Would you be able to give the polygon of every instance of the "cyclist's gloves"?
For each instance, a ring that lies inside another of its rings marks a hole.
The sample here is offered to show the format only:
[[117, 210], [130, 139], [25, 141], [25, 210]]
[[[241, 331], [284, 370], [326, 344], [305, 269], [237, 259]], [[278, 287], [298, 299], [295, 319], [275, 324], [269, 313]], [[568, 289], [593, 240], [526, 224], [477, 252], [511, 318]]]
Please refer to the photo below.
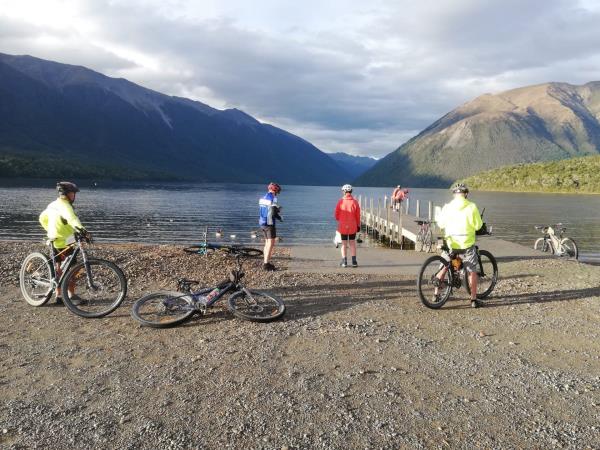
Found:
[[274, 220], [278, 220], [282, 222], [283, 220], [280, 214], [282, 207], [277, 206], [273, 206], [273, 218]]
[[81, 239], [90, 243], [92, 242], [92, 236], [90, 232], [89, 232], [84, 228], [78, 228], [80, 227], [76, 228], [76, 235], [78, 235]]

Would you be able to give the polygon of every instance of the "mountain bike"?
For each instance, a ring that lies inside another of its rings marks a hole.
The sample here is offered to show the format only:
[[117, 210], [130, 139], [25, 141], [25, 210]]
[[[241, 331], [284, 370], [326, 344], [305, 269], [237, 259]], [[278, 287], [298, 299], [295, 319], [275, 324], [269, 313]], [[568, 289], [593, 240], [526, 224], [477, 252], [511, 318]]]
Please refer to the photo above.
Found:
[[277, 297], [262, 291], [251, 290], [245, 287], [242, 281], [244, 274], [241, 260], [244, 254], [233, 249], [236, 259], [237, 265], [236, 269], [229, 270], [229, 277], [213, 287], [203, 288], [193, 291], [191, 286], [199, 284], [198, 280], [178, 279], [178, 291], [160, 291], [149, 294], [137, 300], [133, 305], [132, 316], [143, 325], [156, 328], [164, 328], [178, 325], [189, 319], [195, 314], [205, 315], [208, 309], [227, 294], [232, 293], [229, 297], [227, 303], [228, 308], [236, 317], [246, 320], [260, 322], [269, 322], [282, 317], [286, 309], [283, 301]]
[[[248, 247], [232, 244], [216, 244], [207, 242], [209, 232], [209, 228], [207, 225], [202, 232], [202, 241], [198, 244], [186, 246], [183, 250], [188, 253], [203, 255], [206, 255], [215, 251], [222, 251], [234, 254], [240, 254], [247, 257], [258, 257], [263, 255], [263, 250], [257, 249], [252, 247]], [[221, 230], [219, 228], [216, 233], [221, 234]]]
[[417, 220], [415, 221], [419, 226], [419, 232], [417, 233], [415, 245], [415, 251], [421, 252], [424, 251], [430, 253], [433, 246], [433, 239], [431, 225], [436, 222], [427, 220]]
[[[434, 309], [441, 309], [452, 293], [453, 289], [459, 289], [464, 282], [467, 292], [471, 294], [468, 274], [463, 265], [460, 250], [450, 249], [444, 241], [441, 246], [441, 250], [447, 255], [448, 259], [438, 255], [432, 256], [425, 261], [419, 272], [417, 283], [419, 297], [425, 306]], [[478, 270], [477, 299], [485, 299], [491, 294], [498, 280], [498, 270], [496, 258], [489, 252], [485, 250], [480, 250], [478, 246], [475, 246], [478, 262]]]
[[220, 251], [237, 254], [238, 253], [246, 257], [259, 257], [263, 255], [263, 250], [258, 249], [251, 247], [246, 247], [238, 245], [230, 244], [199, 243], [201, 244], [197, 244], [188, 246], [183, 249], [185, 252], [193, 254], [206, 255], [215, 251]]
[[558, 237], [554, 228], [549, 226], [535, 226], [535, 229], [540, 231], [545, 235], [542, 237], [537, 239], [534, 244], [534, 249], [549, 253], [557, 256], [578, 259], [578, 247], [573, 239], [563, 236], [566, 230], [561, 223], [556, 224], [556, 228], [559, 232]]
[[[20, 288], [23, 296], [28, 303], [33, 306], [42, 306], [48, 302], [60, 285], [63, 302], [72, 313], [87, 318], [96, 318], [105, 316], [117, 309], [127, 295], [127, 281], [121, 269], [110, 261], [94, 258], [89, 258], [84, 247], [83, 243], [91, 243], [91, 238], [86, 233], [75, 233], [75, 241], [56, 255], [52, 248], [52, 241], [48, 242], [51, 258], [40, 252], [30, 253], [22, 263], [19, 276]], [[57, 278], [55, 264], [61, 254], [72, 251], [61, 264], [61, 275]], [[76, 258], [80, 253], [82, 257], [82, 262], [77, 262]]]

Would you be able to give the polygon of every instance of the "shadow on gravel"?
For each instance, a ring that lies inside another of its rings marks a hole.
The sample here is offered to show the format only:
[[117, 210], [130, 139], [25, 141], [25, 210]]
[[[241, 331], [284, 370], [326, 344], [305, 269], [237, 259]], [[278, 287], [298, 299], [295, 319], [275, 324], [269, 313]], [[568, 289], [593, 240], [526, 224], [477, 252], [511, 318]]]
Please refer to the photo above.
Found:
[[533, 260], [549, 260], [553, 259], [557, 260], [570, 261], [569, 259], [561, 258], [549, 255], [541, 255], [539, 256], [500, 256], [495, 257], [498, 263], [502, 262], [505, 263], [518, 261]]
[[353, 284], [341, 284], [333, 285], [329, 284], [305, 286], [296, 286], [291, 290], [281, 295], [287, 306], [286, 320], [296, 320], [308, 317], [314, 317], [351, 308], [364, 303], [374, 301], [385, 301], [398, 296], [415, 298], [416, 293], [415, 282], [411, 280], [401, 280], [397, 281], [377, 281]]
[[500, 273], [499, 278], [501, 280], [521, 279], [535, 277], [539, 276], [536, 274], [522, 274], [506, 276], [502, 276]]
[[[531, 303], [541, 303], [552, 302], [569, 301], [593, 297], [600, 297], [600, 286], [592, 288], [545, 292], [527, 293], [498, 297], [493, 297], [488, 300], [483, 301], [484, 307], [500, 307]], [[445, 309], [456, 309], [463, 308], [464, 306], [445, 307]]]

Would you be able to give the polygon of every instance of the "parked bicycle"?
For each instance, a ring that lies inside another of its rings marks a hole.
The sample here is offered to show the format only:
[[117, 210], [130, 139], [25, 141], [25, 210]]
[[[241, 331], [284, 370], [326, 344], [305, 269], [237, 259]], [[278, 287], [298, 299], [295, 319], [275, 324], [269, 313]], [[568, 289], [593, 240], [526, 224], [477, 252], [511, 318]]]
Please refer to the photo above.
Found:
[[416, 237], [415, 250], [419, 252], [424, 251], [428, 253], [431, 252], [433, 245], [432, 224], [436, 222], [433, 221], [425, 220], [418, 220], [414, 221], [419, 225], [419, 230]]
[[[42, 253], [36, 252], [29, 254], [22, 263], [19, 276], [20, 286], [23, 296], [28, 303], [33, 306], [42, 306], [49, 301], [60, 285], [64, 303], [70, 311], [82, 317], [91, 318], [103, 317], [114, 311], [126, 297], [127, 289], [127, 281], [121, 269], [113, 263], [106, 260], [88, 257], [83, 244], [92, 242], [87, 234], [75, 233], [75, 242], [68, 246], [74, 250], [61, 264], [61, 277], [56, 277], [55, 264], [56, 259], [60, 254], [49, 257]], [[82, 262], [77, 262], [76, 258], [80, 253], [82, 257]], [[50, 256], [54, 252], [50, 247]], [[73, 289], [74, 295], [69, 291]], [[47, 243], [51, 247], [51, 241]]]
[[221, 251], [235, 254], [239, 253], [246, 257], [259, 257], [263, 255], [263, 250], [258, 249], [251, 247], [246, 247], [238, 245], [230, 244], [199, 243], [201, 244], [197, 244], [188, 246], [183, 249], [185, 252], [194, 254], [205, 255], [217, 251]]
[[[263, 250], [234, 244], [217, 244], [208, 242], [209, 227], [205, 226], [201, 235], [203, 240], [198, 244], [187, 246], [183, 250], [188, 253], [203, 255], [206, 255], [215, 251], [223, 251], [228, 253], [239, 254], [248, 257], [259, 257], [263, 255]], [[214, 233], [218, 236], [222, 236], [222, 231], [220, 228]]]
[[199, 284], [198, 280], [178, 279], [178, 291], [160, 291], [149, 294], [141, 298], [134, 303], [132, 311], [132, 316], [143, 325], [156, 328], [165, 328], [180, 324], [189, 319], [195, 314], [204, 315], [209, 308], [226, 295], [230, 293], [227, 303], [228, 308], [236, 317], [246, 320], [260, 322], [268, 322], [282, 317], [285, 312], [285, 304], [280, 298], [262, 291], [251, 290], [245, 287], [242, 281], [244, 274], [242, 264], [243, 253], [234, 249], [232, 253], [236, 256], [237, 267], [229, 272], [229, 277], [216, 286], [204, 288], [193, 291], [191, 286]]
[[[536, 240], [534, 244], [534, 249], [539, 250], [545, 253], [548, 252], [557, 256], [578, 259], [578, 248], [574, 240], [564, 236], [566, 229], [561, 222], [556, 225], [556, 230], [552, 227], [548, 226], [535, 226], [536, 229], [542, 232], [544, 236]], [[555, 233], [558, 229], [558, 235]]]
[[[424, 305], [433, 309], [441, 308], [446, 302], [452, 293], [453, 289], [459, 289], [464, 282], [467, 292], [471, 293], [468, 274], [463, 265], [460, 250], [450, 249], [444, 240], [440, 249], [448, 255], [449, 261], [439, 255], [432, 256], [425, 261], [420, 270], [417, 281], [419, 297]], [[477, 299], [485, 299], [490, 295], [498, 281], [498, 272], [497, 261], [489, 251], [481, 250], [475, 245], [478, 262], [478, 270]]]

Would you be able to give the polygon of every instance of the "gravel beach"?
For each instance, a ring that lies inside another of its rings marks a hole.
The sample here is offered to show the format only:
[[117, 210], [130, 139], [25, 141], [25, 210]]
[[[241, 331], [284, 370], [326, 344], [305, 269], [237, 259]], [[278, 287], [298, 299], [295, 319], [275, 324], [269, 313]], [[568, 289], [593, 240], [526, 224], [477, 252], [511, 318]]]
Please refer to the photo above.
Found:
[[116, 312], [102, 319], [81, 319], [53, 301], [37, 309], [23, 301], [18, 286], [18, 270], [26, 254], [44, 246], [29, 242], [0, 242], [0, 448], [78, 448], [159, 449], [216, 448], [263, 449], [431, 448], [600, 448], [600, 267], [553, 259], [523, 260], [506, 258], [499, 261], [500, 282], [484, 308], [471, 309], [463, 288], [438, 312], [423, 307], [416, 294], [415, 277], [354, 274], [294, 273], [286, 269], [290, 261], [289, 249], [279, 248], [274, 261], [279, 270], [272, 273], [261, 272], [261, 260], [246, 260], [247, 286], [275, 293], [284, 299], [288, 308], [283, 320], [265, 324], [247, 322], [234, 318], [223, 305], [177, 328], [160, 330], [140, 327], [130, 316], [131, 303], [143, 294], [163, 288], [174, 289], [177, 277], [196, 278], [208, 284], [221, 280], [234, 262], [227, 255], [189, 256], [177, 246], [102, 244], [91, 246], [91, 254], [115, 261], [125, 272], [129, 285], [128, 299]]

